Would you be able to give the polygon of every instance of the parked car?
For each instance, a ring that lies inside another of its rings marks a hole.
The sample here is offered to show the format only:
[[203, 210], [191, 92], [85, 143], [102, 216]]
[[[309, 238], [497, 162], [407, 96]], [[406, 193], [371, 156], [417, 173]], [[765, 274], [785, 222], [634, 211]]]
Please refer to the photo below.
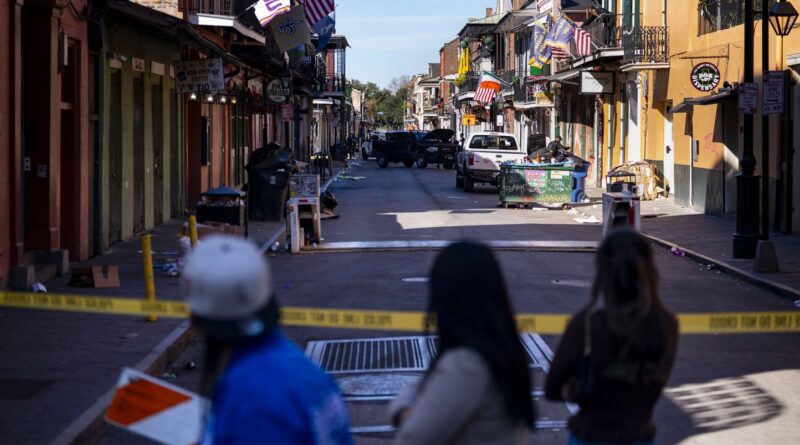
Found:
[[369, 137], [362, 143], [361, 147], [362, 159], [367, 161], [370, 157], [374, 157], [373, 150], [373, 142], [380, 140], [385, 140], [385, 132], [374, 132], [369, 135]]
[[467, 136], [463, 146], [459, 148], [457, 156], [456, 186], [459, 188], [463, 187], [466, 192], [473, 192], [475, 182], [488, 183], [496, 185], [500, 170], [500, 164], [507, 161], [522, 161], [527, 155], [517, 142], [516, 138], [513, 134], [490, 132], [477, 132]]
[[454, 131], [449, 129], [436, 129], [424, 134], [418, 142], [415, 154], [415, 163], [418, 168], [425, 168], [430, 164], [440, 164], [446, 169], [452, 169], [455, 164], [455, 159], [458, 146], [453, 140]]
[[414, 164], [414, 158], [417, 141], [413, 133], [406, 131], [388, 131], [385, 136], [385, 140], [381, 140], [373, 141], [372, 148], [373, 154], [377, 159], [379, 167], [384, 168], [388, 167], [389, 163], [401, 162], [407, 167], [412, 167]]

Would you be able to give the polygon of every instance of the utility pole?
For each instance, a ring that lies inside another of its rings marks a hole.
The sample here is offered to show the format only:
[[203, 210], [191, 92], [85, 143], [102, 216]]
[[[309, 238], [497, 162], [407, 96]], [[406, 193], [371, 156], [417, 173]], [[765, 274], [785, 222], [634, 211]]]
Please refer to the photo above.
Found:
[[[756, 162], [753, 152], [753, 114], [744, 113], [743, 132], [743, 152], [739, 163], [741, 172], [736, 176], [737, 188], [737, 204], [736, 231], [733, 236], [733, 258], [754, 258], [759, 237], [759, 177], [754, 175]], [[744, 5], [744, 84], [750, 84], [754, 83], [754, 25], [753, 0], [745, 0]]]

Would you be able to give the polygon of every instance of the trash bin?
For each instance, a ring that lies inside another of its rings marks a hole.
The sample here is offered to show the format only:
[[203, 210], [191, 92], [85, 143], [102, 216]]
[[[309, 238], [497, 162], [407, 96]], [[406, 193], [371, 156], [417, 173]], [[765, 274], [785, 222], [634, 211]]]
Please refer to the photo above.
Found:
[[237, 226], [246, 226], [245, 209], [240, 203], [243, 193], [237, 190], [226, 187], [220, 187], [201, 194], [202, 198], [202, 203], [198, 205], [196, 217], [198, 223], [212, 222], [221, 223], [225, 223]]
[[251, 155], [246, 168], [248, 175], [248, 206], [249, 218], [258, 221], [283, 221], [286, 201], [288, 192], [288, 183], [290, 167], [294, 163], [292, 150], [283, 150], [279, 144], [271, 143], [265, 147], [254, 151]]
[[533, 203], [547, 205], [561, 205], [571, 203], [571, 182], [573, 167], [562, 164], [502, 164], [499, 178], [500, 190], [499, 195], [500, 203], [504, 208], [509, 204], [515, 204], [526, 206]]
[[248, 169], [248, 206], [250, 219], [258, 221], [282, 221], [283, 219], [288, 190], [288, 185], [289, 173], [285, 171], [275, 171], [253, 167]]
[[634, 174], [623, 171], [616, 171], [608, 174], [607, 177], [607, 192], [612, 193], [633, 193], [636, 186], [636, 177]]
[[585, 180], [588, 174], [588, 170], [591, 164], [587, 162], [582, 162], [584, 163], [576, 164], [572, 173], [572, 183], [571, 202], [576, 203], [583, 202], [587, 197], [585, 191]]

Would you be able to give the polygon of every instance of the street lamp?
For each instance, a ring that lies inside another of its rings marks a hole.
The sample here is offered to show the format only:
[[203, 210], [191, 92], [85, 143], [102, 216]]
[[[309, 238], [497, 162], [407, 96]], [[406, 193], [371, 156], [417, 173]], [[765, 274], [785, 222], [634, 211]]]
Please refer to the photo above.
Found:
[[798, 17], [798, 13], [789, 1], [781, 0], [772, 7], [769, 12], [769, 21], [772, 28], [778, 36], [785, 37], [790, 33]]

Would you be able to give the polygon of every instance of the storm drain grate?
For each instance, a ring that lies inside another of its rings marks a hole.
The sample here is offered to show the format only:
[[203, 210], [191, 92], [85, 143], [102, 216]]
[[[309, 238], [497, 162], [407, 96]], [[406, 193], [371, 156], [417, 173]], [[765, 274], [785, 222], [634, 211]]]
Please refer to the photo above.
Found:
[[343, 373], [377, 371], [387, 372], [404, 371], [423, 371], [427, 368], [431, 358], [431, 354], [428, 347], [430, 337], [395, 337], [389, 338], [334, 340], [313, 341], [308, 343], [305, 354], [325, 371], [333, 373]]
[[[323, 340], [308, 342], [306, 349], [306, 355], [321, 368], [327, 372], [335, 373], [382, 372], [413, 371], [425, 371], [439, 350], [439, 339], [435, 336], [415, 336], [411, 337], [399, 337], [364, 339]], [[523, 334], [520, 339], [525, 349], [529, 367], [547, 367], [550, 358], [547, 354], [552, 354], [537, 334]]]

